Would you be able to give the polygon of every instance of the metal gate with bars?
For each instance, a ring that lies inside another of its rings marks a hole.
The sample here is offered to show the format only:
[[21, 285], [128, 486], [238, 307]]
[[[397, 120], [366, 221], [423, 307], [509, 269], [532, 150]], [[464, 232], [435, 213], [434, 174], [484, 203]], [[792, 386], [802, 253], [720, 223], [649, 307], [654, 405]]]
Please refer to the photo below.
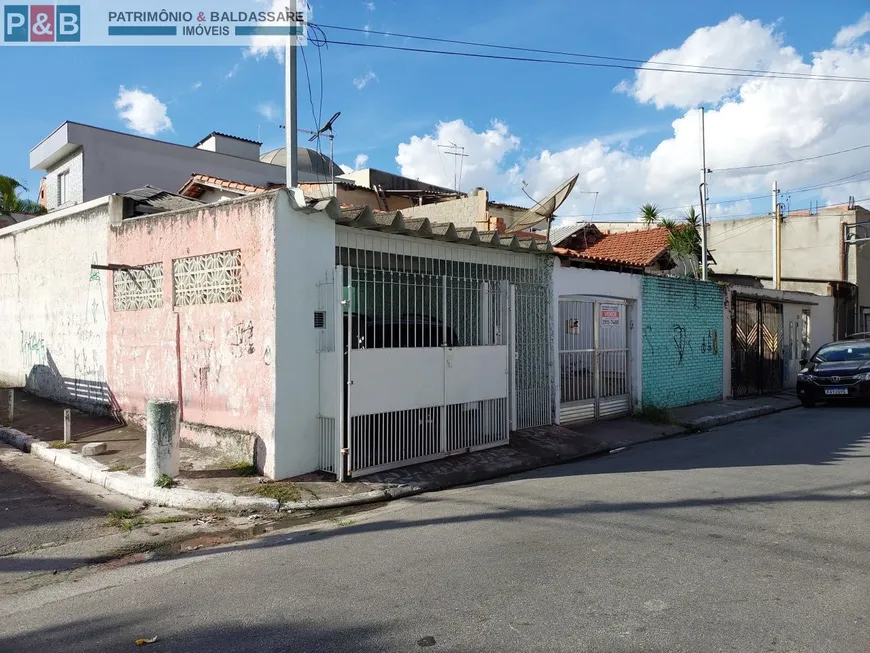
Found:
[[783, 313], [782, 304], [763, 300], [758, 298], [735, 297], [733, 303], [732, 348], [732, 391], [735, 398], [753, 396], [783, 390], [783, 362], [781, 349], [783, 337]]
[[509, 262], [513, 259], [486, 252], [477, 255], [484, 263], [449, 260], [450, 248], [413, 243], [410, 247], [394, 237], [340, 231], [334, 280], [320, 285], [321, 317], [321, 469], [343, 476], [358, 476], [455, 454], [507, 444], [511, 430], [552, 422], [548, 350], [549, 315], [546, 268], [534, 257], [522, 256], [527, 268], [487, 263], [486, 258]]
[[574, 298], [560, 298], [557, 325], [559, 342], [560, 394], [560, 423], [568, 424], [620, 416], [630, 412], [631, 404], [628, 305], [624, 301], [610, 300], [606, 302]]

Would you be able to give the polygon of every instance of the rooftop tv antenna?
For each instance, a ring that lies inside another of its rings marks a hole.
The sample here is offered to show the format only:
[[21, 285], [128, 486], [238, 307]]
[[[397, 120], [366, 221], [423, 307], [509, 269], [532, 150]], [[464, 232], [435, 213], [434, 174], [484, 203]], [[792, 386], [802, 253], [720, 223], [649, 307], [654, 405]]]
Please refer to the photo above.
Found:
[[332, 117], [309, 138], [309, 142], [316, 142], [322, 135], [326, 135], [330, 142], [330, 171], [331, 183], [334, 187], [335, 172], [334, 155], [334, 132], [333, 127], [334, 123], [342, 113], [337, 111]]
[[[341, 112], [336, 112], [324, 125], [317, 130], [313, 131], [302, 129], [297, 129], [297, 131], [310, 134], [309, 142], [316, 142], [321, 136], [326, 135], [330, 142], [330, 172], [331, 182], [334, 186], [335, 173], [334, 154], [334, 132], [333, 127], [334, 123], [341, 114]], [[286, 130], [286, 126], [282, 124], [278, 127]]]
[[454, 157], [454, 190], [459, 194], [461, 185], [464, 162], [464, 158], [469, 157], [465, 152], [465, 147], [456, 144], [452, 142], [448, 142], [448, 144], [438, 144], [438, 148], [444, 148], [445, 153]]
[[512, 223], [506, 226], [506, 231], [518, 231], [524, 228], [533, 226], [545, 220], [547, 221], [547, 239], [549, 239], [553, 216], [560, 206], [564, 203], [571, 193], [579, 177], [579, 172], [547, 194], [542, 200], [536, 202], [529, 210]]

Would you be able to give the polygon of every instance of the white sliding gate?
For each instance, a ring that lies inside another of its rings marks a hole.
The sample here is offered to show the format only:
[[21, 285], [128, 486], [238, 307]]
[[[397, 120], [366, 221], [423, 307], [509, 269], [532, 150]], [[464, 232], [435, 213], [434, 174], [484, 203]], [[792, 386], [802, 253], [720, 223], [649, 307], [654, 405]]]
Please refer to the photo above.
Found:
[[[485, 259], [483, 263], [446, 260], [428, 256], [392, 256], [387, 252], [339, 246], [334, 280], [320, 285], [321, 309], [314, 318], [320, 330], [321, 384], [321, 440], [320, 469], [336, 473], [339, 480], [452, 455], [507, 444], [512, 429], [551, 422], [551, 398], [546, 351], [550, 319], [546, 301], [548, 279], [537, 257], [462, 247]], [[525, 328], [516, 329], [514, 302], [522, 301], [531, 307], [528, 297], [540, 295], [543, 313], [526, 317]], [[527, 264], [527, 269], [486, 264], [486, 257], [511, 262], [514, 256]], [[443, 243], [428, 244], [431, 254], [444, 256], [433, 244], [451, 252]], [[517, 337], [535, 341], [535, 346], [523, 348]], [[528, 371], [541, 369], [540, 379]]]
[[560, 391], [560, 423], [569, 424], [621, 416], [631, 411], [631, 400], [628, 303], [618, 300], [599, 301], [574, 298], [560, 298], [557, 326], [559, 341]]

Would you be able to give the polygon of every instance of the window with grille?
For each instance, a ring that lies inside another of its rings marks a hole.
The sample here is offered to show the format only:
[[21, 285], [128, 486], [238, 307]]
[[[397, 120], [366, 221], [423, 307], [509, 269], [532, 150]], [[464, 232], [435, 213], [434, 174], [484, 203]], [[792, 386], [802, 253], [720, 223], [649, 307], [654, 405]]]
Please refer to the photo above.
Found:
[[115, 311], [134, 311], [161, 308], [163, 304], [163, 266], [160, 262], [142, 266], [142, 269], [122, 270], [113, 270], [113, 305]]
[[242, 298], [241, 265], [241, 250], [235, 250], [173, 260], [174, 305], [179, 306], [239, 302]]

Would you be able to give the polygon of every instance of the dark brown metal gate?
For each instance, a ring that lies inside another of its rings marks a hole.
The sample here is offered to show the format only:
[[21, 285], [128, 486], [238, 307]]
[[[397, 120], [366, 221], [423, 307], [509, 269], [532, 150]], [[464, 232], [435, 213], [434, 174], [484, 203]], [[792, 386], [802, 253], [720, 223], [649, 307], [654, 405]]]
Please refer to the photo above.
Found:
[[783, 368], [781, 352], [783, 326], [782, 305], [760, 299], [735, 296], [733, 302], [734, 309], [732, 331], [732, 391], [735, 398], [751, 396], [782, 390], [783, 384]]

